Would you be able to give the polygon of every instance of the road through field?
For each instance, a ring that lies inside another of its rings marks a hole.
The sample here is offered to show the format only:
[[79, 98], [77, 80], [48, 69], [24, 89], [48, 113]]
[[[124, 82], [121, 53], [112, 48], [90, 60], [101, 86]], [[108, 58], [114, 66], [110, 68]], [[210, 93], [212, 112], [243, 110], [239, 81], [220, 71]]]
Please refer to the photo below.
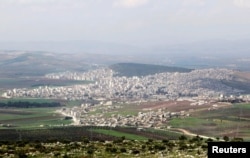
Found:
[[216, 138], [203, 135], [196, 134], [189, 131], [185, 129], [179, 128], [170, 128], [175, 131], [181, 132], [185, 135], [192, 136], [197, 136], [197, 135], [202, 138], [209, 139], [209, 138], [213, 140], [218, 140]]

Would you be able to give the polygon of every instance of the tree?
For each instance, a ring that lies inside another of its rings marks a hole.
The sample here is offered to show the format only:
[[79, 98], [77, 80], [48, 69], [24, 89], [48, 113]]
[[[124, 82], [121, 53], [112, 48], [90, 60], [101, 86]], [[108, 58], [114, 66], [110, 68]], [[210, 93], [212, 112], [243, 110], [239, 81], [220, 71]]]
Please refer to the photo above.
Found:
[[187, 137], [185, 135], [181, 135], [179, 138], [179, 140], [187, 140]]
[[83, 143], [87, 144], [90, 143], [89, 139], [85, 137], [83, 139]]
[[224, 136], [223, 139], [226, 143], [227, 142], [229, 141], [229, 137], [228, 136]]
[[127, 151], [126, 148], [125, 149], [124, 147], [120, 149], [121, 154], [122, 153], [125, 153]]

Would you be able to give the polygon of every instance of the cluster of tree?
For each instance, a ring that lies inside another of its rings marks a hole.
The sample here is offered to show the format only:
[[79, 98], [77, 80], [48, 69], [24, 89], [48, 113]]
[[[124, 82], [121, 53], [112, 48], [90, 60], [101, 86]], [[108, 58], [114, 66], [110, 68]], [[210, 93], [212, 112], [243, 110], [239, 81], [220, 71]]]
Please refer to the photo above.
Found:
[[0, 102], [0, 108], [3, 107], [3, 108], [6, 107], [24, 108], [32, 108], [37, 107], [35, 108], [48, 107], [57, 107], [61, 106], [61, 103], [57, 102], [40, 102], [42, 103], [34, 102], [23, 101], [13, 102], [10, 101], [6, 103]]

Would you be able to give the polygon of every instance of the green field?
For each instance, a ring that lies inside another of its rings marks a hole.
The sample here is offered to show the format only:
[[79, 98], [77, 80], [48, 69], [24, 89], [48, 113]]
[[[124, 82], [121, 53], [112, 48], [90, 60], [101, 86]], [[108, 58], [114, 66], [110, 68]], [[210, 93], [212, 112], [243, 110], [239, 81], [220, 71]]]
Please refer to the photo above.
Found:
[[222, 137], [226, 135], [232, 137], [242, 137], [247, 140], [250, 140], [250, 134], [249, 130], [250, 126], [249, 124], [250, 118], [250, 104], [233, 104], [233, 105], [213, 110], [210, 111], [206, 110], [199, 111], [192, 113], [192, 117], [186, 118], [176, 118], [172, 119], [169, 123], [172, 127], [177, 128], [183, 128], [188, 130], [194, 133], [211, 136], [218, 137]]
[[[2, 125], [1, 129], [12, 128], [23, 129], [23, 128], [27, 129], [38, 128], [44, 128], [49, 127], [66, 125], [72, 123], [72, 121], [70, 120], [65, 120], [63, 116], [54, 112], [59, 108], [15, 108], [13, 109], [0, 109], [0, 122]], [[10, 126], [11, 127], [6, 127], [6, 126]]]
[[93, 132], [99, 133], [112, 136], [119, 137], [125, 137], [126, 139], [135, 140], [147, 140], [148, 138], [141, 136], [133, 134], [125, 133], [126, 132], [121, 132], [113, 130], [101, 129], [92, 129]]
[[172, 139], [178, 139], [182, 134], [183, 136], [183, 133], [174, 131], [172, 131], [169, 129], [162, 129], [162, 130], [150, 128], [148, 129], [147, 129], [144, 131], [150, 132], [156, 135], [160, 135], [165, 136]]

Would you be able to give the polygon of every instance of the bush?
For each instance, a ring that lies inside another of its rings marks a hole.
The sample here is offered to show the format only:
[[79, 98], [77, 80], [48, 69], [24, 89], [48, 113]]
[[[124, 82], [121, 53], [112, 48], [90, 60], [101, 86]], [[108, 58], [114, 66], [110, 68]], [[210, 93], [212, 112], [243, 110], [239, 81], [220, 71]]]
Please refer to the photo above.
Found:
[[155, 150], [161, 150], [159, 151], [164, 150], [167, 148], [163, 145], [156, 144], [154, 147]]
[[162, 143], [166, 144], [170, 141], [168, 139], [164, 139], [163, 138]]
[[205, 141], [208, 142], [213, 142], [213, 139], [209, 138]]
[[243, 138], [236, 138], [238, 137], [234, 138], [230, 141], [233, 142], [243, 142], [244, 141]]
[[[106, 147], [105, 151], [107, 152], [116, 153], [117, 152], [117, 148], [113, 147]], [[125, 148], [125, 150], [126, 150], [126, 149]]]
[[140, 154], [140, 151], [138, 150], [133, 150], [132, 153], [135, 154]]
[[226, 143], [227, 142], [229, 141], [229, 137], [228, 136], [224, 136], [223, 139]]
[[121, 147], [120, 152], [123, 153], [127, 152], [126, 148], [122, 148]]
[[187, 137], [185, 135], [181, 135], [179, 138], [179, 140], [187, 140]]
[[188, 147], [186, 143], [180, 143], [179, 146], [179, 150], [186, 150]]
[[83, 143], [87, 144], [90, 143], [89, 139], [87, 138], [83, 138]]

